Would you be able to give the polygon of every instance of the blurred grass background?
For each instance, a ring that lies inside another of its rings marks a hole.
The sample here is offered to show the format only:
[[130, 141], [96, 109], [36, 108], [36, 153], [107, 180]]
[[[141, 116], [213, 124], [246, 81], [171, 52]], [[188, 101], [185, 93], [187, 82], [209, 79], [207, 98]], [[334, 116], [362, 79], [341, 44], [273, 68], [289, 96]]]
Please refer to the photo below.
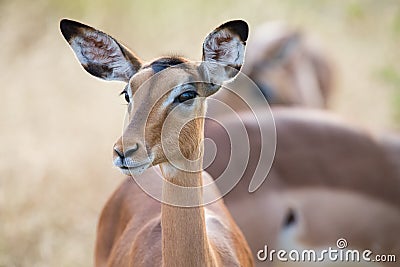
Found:
[[400, 130], [400, 2], [396, 0], [310, 0], [306, 1], [284, 0], [260, 0], [244, 1], [222, 0], [186, 1], [70, 0], [0, 0], [0, 70], [2, 83], [0, 95], [0, 267], [27, 266], [91, 266], [97, 219], [103, 204], [122, 178], [111, 162], [111, 147], [121, 132], [125, 107], [124, 100], [117, 95], [123, 88], [123, 84], [99, 82], [83, 71], [59, 31], [59, 20], [64, 17], [79, 20], [103, 30], [126, 44], [142, 58], [148, 60], [163, 54], [178, 53], [196, 60], [200, 59], [202, 42], [207, 33], [226, 20], [240, 18], [247, 20], [252, 28], [266, 21], [283, 20], [319, 38], [336, 67], [337, 75], [336, 91], [331, 102], [332, 110], [360, 125], [374, 129]]

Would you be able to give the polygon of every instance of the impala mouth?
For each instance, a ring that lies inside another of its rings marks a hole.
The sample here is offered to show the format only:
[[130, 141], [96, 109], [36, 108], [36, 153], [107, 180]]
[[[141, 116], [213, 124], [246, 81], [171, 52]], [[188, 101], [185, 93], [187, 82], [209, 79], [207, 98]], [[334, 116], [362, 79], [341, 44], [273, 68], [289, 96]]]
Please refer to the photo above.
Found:
[[145, 171], [145, 170], [150, 167], [152, 162], [150, 161], [143, 162], [139, 163], [132, 164], [132, 162], [128, 162], [130, 163], [129, 165], [124, 162], [123, 164], [119, 159], [115, 160], [114, 161], [114, 165], [124, 174], [129, 176], [134, 175], [139, 175]]

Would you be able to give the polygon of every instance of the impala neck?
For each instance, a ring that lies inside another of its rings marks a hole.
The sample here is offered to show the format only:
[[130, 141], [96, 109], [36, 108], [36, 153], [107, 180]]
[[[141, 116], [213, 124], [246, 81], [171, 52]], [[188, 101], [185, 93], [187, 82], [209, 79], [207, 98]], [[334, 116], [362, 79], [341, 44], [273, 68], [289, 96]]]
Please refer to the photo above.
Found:
[[[162, 243], [162, 258], [164, 267], [209, 266], [214, 266], [212, 254], [208, 240], [206, 229], [204, 209], [202, 205], [203, 201], [202, 176], [202, 172], [189, 172], [181, 170], [168, 163], [162, 163], [161, 168], [164, 177], [163, 190], [163, 201], [161, 211]], [[199, 145], [197, 150], [192, 153], [191, 158], [202, 158], [202, 149]], [[182, 207], [170, 205], [165, 203], [177, 203], [191, 203], [191, 207]], [[199, 139], [201, 142], [202, 136], [202, 131]], [[202, 166], [202, 161], [197, 162]]]

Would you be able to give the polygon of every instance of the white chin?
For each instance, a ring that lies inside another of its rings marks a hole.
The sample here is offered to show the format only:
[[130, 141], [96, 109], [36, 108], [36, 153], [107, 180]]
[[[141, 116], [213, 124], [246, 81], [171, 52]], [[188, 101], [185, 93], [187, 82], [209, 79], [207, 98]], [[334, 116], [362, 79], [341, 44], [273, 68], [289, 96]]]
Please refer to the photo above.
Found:
[[148, 168], [150, 164], [146, 164], [146, 165], [134, 168], [127, 168], [129, 169], [123, 168], [119, 168], [122, 173], [128, 176], [138, 176], [142, 174]]

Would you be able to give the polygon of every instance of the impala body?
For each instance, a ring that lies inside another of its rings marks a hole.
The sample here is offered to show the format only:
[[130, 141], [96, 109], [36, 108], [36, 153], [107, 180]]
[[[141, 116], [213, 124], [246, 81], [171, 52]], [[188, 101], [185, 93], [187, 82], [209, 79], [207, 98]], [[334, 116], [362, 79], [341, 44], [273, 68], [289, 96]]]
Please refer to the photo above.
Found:
[[[277, 134], [276, 153], [272, 167], [264, 182], [256, 192], [249, 193], [248, 189], [257, 165], [262, 144], [257, 122], [251, 113], [242, 113], [241, 117], [248, 132], [250, 143], [250, 156], [249, 163], [242, 178], [235, 188], [223, 197], [226, 205], [247, 239], [254, 255], [267, 244], [270, 249], [311, 249], [321, 250], [330, 247], [336, 248], [336, 241], [341, 238], [345, 238], [349, 245], [349, 249], [370, 250], [375, 254], [396, 255], [400, 260], [400, 170], [400, 138], [396, 136], [387, 136], [373, 135], [365, 130], [350, 125], [344, 121], [326, 112], [295, 108], [272, 108]], [[240, 146], [239, 150], [247, 149], [245, 144], [231, 144], [222, 127], [210, 121], [206, 126], [205, 136], [214, 140], [218, 151], [214, 162], [206, 169], [214, 178], [218, 178], [227, 166], [231, 145]], [[239, 124], [231, 116], [219, 119], [226, 125]], [[338, 262], [331, 262], [329, 266], [351, 266], [352, 263]], [[269, 262], [261, 262], [256, 260], [257, 266], [276, 266]], [[302, 266], [309, 266], [308, 263], [298, 263]], [[369, 263], [373, 266], [382, 266], [377, 263]], [[389, 262], [387, 266], [398, 266]], [[328, 266], [320, 263], [315, 266]], [[231, 166], [239, 165], [234, 162]]]

